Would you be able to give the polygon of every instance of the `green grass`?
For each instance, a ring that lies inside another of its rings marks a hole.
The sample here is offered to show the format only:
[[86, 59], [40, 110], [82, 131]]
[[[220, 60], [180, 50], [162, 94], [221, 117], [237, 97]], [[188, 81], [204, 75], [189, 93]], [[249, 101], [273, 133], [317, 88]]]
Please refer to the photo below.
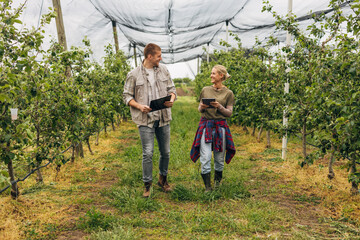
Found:
[[77, 225], [79, 229], [82, 229], [88, 232], [100, 230], [107, 230], [113, 228], [112, 224], [116, 222], [117, 221], [115, 216], [103, 213], [95, 210], [96, 209], [92, 209], [88, 211], [84, 217], [80, 217], [79, 219], [79, 223]]
[[[200, 172], [200, 162], [192, 163], [189, 154], [200, 117], [197, 108], [198, 104], [193, 97], [179, 97], [172, 110], [173, 114], [171, 125], [171, 157], [169, 167], [168, 180], [173, 189], [172, 193], [165, 193], [157, 186], [159, 153], [156, 141], [153, 162], [153, 185], [150, 198], [146, 199], [142, 198], [143, 187], [142, 176], [142, 156], [141, 143], [136, 126], [119, 128], [116, 133], [112, 151], [99, 152], [92, 160], [87, 162], [87, 170], [75, 169], [68, 179], [69, 185], [60, 190], [56, 190], [56, 186], [35, 185], [23, 191], [29, 196], [48, 191], [74, 198], [66, 204], [75, 204], [78, 209], [76, 223], [71, 230], [81, 231], [89, 234], [85, 239], [190, 239], [352, 239], [360, 239], [360, 233], [357, 223], [348, 218], [355, 209], [352, 207], [344, 208], [342, 217], [335, 219], [323, 216], [308, 222], [298, 216], [298, 211], [307, 211], [307, 206], [318, 208], [322, 198], [295, 191], [300, 178], [295, 175], [287, 180], [273, 167], [286, 163], [279, 157], [281, 150], [275, 148], [261, 149], [255, 153], [249, 153], [247, 147], [251, 145], [252, 137], [232, 131], [238, 151], [230, 164], [225, 164], [221, 186], [210, 192], [205, 192]], [[26, 239], [47, 239], [42, 237], [46, 236], [53, 240], [60, 230], [51, 225], [42, 226], [36, 221], [23, 226]], [[109, 179], [110, 183], [97, 192], [90, 192], [91, 184], [101, 183], [101, 176], [113, 174]], [[64, 204], [60, 198], [58, 204]], [[112, 184], [111, 179], [117, 179]], [[86, 194], [78, 197], [79, 193]], [[93, 167], [96, 162], [97, 168]]]
[[132, 228], [127, 229], [127, 230], [122, 226], [118, 224], [115, 224], [111, 230], [104, 231], [100, 231], [91, 235], [90, 239], [93, 240], [133, 240], [140, 239], [139, 236], [138, 238], [132, 229]]
[[[148, 200], [141, 197], [143, 189], [141, 161], [141, 144], [136, 131], [132, 130], [121, 133], [121, 139], [125, 139], [126, 134], [132, 136], [133, 144], [125, 147], [120, 157], [121, 167], [118, 171], [119, 182], [101, 192], [102, 196], [108, 198], [108, 204], [116, 208], [121, 217], [115, 225], [110, 225], [109, 229], [96, 231], [89, 239], [95, 239], [146, 238], [150, 235], [154, 238], [189, 239], [205, 239], [254, 238], [260, 234], [275, 231], [284, 231], [280, 223], [292, 221], [291, 215], [281, 210], [273, 203], [251, 199], [252, 195], [249, 191], [247, 184], [251, 177], [250, 170], [257, 166], [254, 162], [244, 159], [242, 155], [237, 155], [230, 164], [225, 166], [223, 182], [219, 188], [211, 192], [205, 192], [200, 172], [200, 162], [193, 163], [190, 158], [190, 150], [200, 118], [197, 108], [197, 103], [194, 97], [181, 97], [175, 103], [173, 109], [173, 120], [171, 124], [171, 156], [168, 179], [174, 189], [170, 194], [163, 193], [159, 187], [153, 186], [151, 196]], [[158, 159], [159, 155], [155, 140], [155, 149], [153, 161], [153, 174], [154, 186], [158, 178]], [[270, 180], [274, 177], [274, 173], [264, 173]]]

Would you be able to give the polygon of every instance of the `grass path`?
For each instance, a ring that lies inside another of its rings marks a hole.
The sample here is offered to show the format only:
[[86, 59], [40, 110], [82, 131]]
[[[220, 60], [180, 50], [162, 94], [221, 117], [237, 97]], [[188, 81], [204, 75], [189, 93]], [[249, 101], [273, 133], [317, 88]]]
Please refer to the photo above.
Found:
[[[7, 195], [0, 195], [0, 222], [4, 223], [0, 228], [0, 239], [174, 239], [359, 239], [360, 200], [359, 196], [349, 196], [349, 184], [346, 179], [346, 172], [339, 161], [335, 166], [336, 178], [331, 181], [326, 179], [326, 160], [319, 160], [314, 165], [303, 168], [299, 168], [300, 144], [296, 139], [289, 142], [289, 159], [283, 162], [279, 157], [281, 153], [281, 140], [274, 137], [271, 149], [265, 149], [265, 141], [258, 143], [254, 137], [244, 134], [241, 127], [231, 126], [237, 153], [231, 163], [225, 166], [223, 183], [219, 189], [210, 193], [204, 193], [204, 188], [200, 174], [200, 163], [193, 163], [188, 156], [199, 119], [196, 100], [192, 97], [180, 97], [173, 107], [173, 120], [171, 124], [171, 157], [169, 169], [169, 183], [176, 188], [168, 194], [162, 192], [159, 187], [153, 186], [151, 199], [142, 199], [143, 185], [141, 179], [141, 146], [136, 126], [132, 122], [124, 123], [115, 131], [101, 137], [99, 146], [94, 146], [95, 155], [86, 154], [85, 159], [77, 159], [75, 163], [64, 165], [55, 180], [56, 170], [49, 168], [45, 174], [45, 183], [38, 186], [33, 178], [20, 186], [23, 194], [18, 201], [11, 201]], [[154, 182], [157, 178], [158, 171], [157, 167], [159, 154], [156, 149], [154, 159]]]

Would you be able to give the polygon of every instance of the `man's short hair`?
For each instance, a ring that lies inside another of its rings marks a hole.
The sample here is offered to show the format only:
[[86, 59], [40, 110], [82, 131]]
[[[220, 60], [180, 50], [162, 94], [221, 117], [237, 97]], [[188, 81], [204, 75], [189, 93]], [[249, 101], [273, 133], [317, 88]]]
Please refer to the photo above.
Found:
[[153, 43], [150, 43], [146, 45], [144, 49], [144, 56], [146, 59], [149, 54], [153, 56], [154, 56], [156, 52], [161, 51], [161, 48], [157, 45]]

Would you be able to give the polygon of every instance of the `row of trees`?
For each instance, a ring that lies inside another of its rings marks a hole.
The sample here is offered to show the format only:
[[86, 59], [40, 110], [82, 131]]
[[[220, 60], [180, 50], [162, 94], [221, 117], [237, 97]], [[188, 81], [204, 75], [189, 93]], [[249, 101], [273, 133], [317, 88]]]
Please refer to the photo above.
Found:
[[[19, 18], [23, 9], [23, 5], [16, 9], [12, 8], [12, 1], [0, 1], [0, 111], [0, 161], [7, 166], [7, 172], [0, 170], [0, 181], [9, 179], [12, 184], [11, 194], [15, 199], [19, 194], [15, 171], [23, 173], [28, 170], [36, 169], [45, 162], [56, 162], [59, 170], [61, 165], [69, 160], [64, 157], [64, 151], [68, 146], [72, 146], [73, 152], [71, 159], [73, 162], [75, 150], [81, 154], [82, 143], [87, 143], [90, 150], [89, 138], [108, 126], [115, 127], [115, 123], [119, 123], [121, 119], [126, 119], [129, 115], [128, 108], [125, 108], [121, 93], [126, 75], [131, 68], [122, 52], [115, 53], [110, 46], [105, 49], [106, 54], [103, 65], [90, 60], [91, 51], [89, 41], [84, 39], [84, 48], [73, 48], [69, 51], [64, 51], [60, 45], [53, 43], [49, 49], [43, 50], [43, 28], [54, 17], [54, 13], [44, 14], [39, 28], [26, 29], [18, 27], [22, 24]], [[10, 109], [18, 109], [18, 117], [11, 116]], [[42, 181], [42, 176], [39, 169], [37, 181]]]
[[[226, 66], [232, 78], [226, 81], [227, 86], [234, 92], [236, 99], [232, 121], [245, 127], [251, 126], [267, 130], [268, 139], [267, 146], [270, 147], [270, 131], [277, 133], [280, 137], [286, 132], [291, 135], [300, 135], [303, 143], [303, 164], [308, 164], [321, 155], [330, 154], [329, 169], [329, 178], [335, 177], [332, 165], [335, 159], [347, 159], [347, 165], [350, 172], [349, 177], [352, 187], [350, 191], [354, 194], [358, 193], [358, 185], [360, 181], [360, 172], [356, 166], [360, 157], [360, 88], [359, 21], [360, 5], [358, 0], [349, 4], [352, 10], [352, 14], [344, 15], [341, 7], [346, 2], [342, 0], [332, 0], [329, 6], [333, 11], [329, 14], [318, 14], [312, 16], [313, 24], [309, 25], [305, 31], [301, 30], [294, 16], [283, 17], [278, 15], [266, 1], [263, 10], [272, 13], [276, 21], [276, 29], [288, 31], [294, 37], [294, 45], [275, 50], [278, 43], [277, 39], [270, 37], [266, 45], [258, 44], [251, 50], [242, 48], [240, 39], [235, 36], [238, 40], [239, 44], [228, 53], [220, 51], [214, 53], [214, 61], [209, 64], [205, 62], [201, 65], [202, 70], [195, 80], [197, 84], [196, 90], [198, 94], [202, 87], [207, 84], [211, 69], [214, 64], [221, 64]], [[306, 148], [309, 141], [320, 149], [308, 155]], [[289, 119], [289, 123], [287, 127], [282, 126], [284, 109]], [[284, 94], [284, 83], [290, 83], [290, 94]]]

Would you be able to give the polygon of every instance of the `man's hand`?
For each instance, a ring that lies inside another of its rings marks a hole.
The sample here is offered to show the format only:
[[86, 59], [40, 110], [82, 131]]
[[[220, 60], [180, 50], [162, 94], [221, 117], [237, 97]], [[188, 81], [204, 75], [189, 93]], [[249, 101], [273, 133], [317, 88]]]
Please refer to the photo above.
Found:
[[148, 113], [152, 110], [149, 106], [140, 104], [138, 103], [133, 99], [129, 101], [129, 106], [131, 106], [138, 109], [142, 112], [144, 113]]
[[166, 107], [171, 108], [172, 107], [176, 97], [176, 95], [172, 93], [170, 93], [171, 97], [170, 101], [165, 101], [164, 104]]
[[174, 102], [172, 101], [165, 101], [164, 104], [166, 107], [171, 108], [172, 107]]
[[152, 109], [148, 106], [147, 105], [143, 105], [139, 104], [138, 108], [141, 112], [145, 113], [149, 113]]

